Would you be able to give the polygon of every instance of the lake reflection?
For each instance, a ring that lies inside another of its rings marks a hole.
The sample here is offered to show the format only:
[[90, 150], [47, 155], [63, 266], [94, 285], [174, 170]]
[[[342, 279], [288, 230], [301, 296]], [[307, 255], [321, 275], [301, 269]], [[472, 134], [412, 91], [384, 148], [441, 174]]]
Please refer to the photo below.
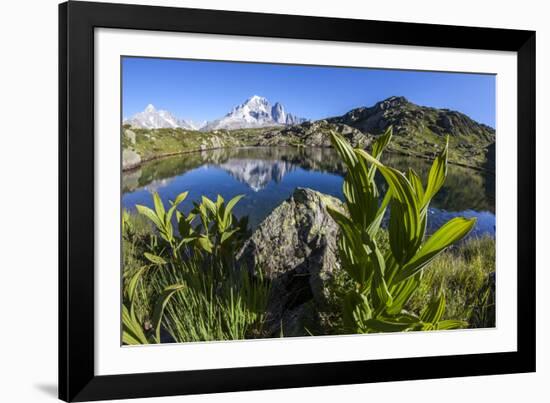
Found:
[[[191, 200], [199, 200], [202, 195], [214, 198], [220, 193], [226, 200], [239, 194], [246, 195], [235, 207], [236, 216], [248, 215], [251, 228], [255, 227], [278, 205], [290, 196], [296, 187], [307, 187], [343, 199], [342, 185], [345, 168], [336, 152], [332, 148], [252, 147], [248, 148], [223, 149], [191, 153], [150, 162], [133, 171], [123, 173], [122, 182], [123, 192], [122, 205], [133, 212], [137, 203], [152, 206], [150, 192], [157, 191], [166, 204], [183, 191], [189, 191], [189, 197], [182, 205], [182, 210], [187, 212], [192, 208]], [[433, 231], [450, 218], [457, 216], [477, 217], [478, 221], [473, 235], [489, 234], [494, 235], [495, 218], [494, 213], [494, 175], [479, 172], [466, 168], [449, 165], [447, 181], [431, 204], [428, 230]], [[426, 181], [431, 162], [417, 158], [389, 154], [384, 157], [384, 163], [401, 170], [412, 168]], [[376, 178], [380, 187], [385, 190], [385, 181], [381, 178]]]

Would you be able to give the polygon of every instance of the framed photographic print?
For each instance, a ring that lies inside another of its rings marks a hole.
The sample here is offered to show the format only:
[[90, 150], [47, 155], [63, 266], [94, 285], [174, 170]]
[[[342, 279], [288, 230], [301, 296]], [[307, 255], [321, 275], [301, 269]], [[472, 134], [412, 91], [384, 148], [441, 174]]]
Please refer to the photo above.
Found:
[[535, 32], [527, 31], [83, 2], [60, 4], [60, 90], [59, 397], [66, 402], [525, 372], [535, 371]]

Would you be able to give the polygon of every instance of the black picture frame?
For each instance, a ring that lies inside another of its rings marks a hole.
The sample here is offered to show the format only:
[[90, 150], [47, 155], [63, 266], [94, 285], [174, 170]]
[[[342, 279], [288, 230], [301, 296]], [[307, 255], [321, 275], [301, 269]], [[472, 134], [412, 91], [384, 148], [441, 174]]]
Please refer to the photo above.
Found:
[[[535, 371], [535, 32], [515, 30], [282, 15], [71, 1], [59, 5], [59, 398], [66, 401], [82, 401], [330, 385], [527, 372]], [[509, 51], [517, 52], [518, 175], [517, 346], [517, 352], [496, 353], [273, 366], [96, 376], [94, 370], [94, 29], [99, 27], [124, 29], [200, 33], [350, 42]]]

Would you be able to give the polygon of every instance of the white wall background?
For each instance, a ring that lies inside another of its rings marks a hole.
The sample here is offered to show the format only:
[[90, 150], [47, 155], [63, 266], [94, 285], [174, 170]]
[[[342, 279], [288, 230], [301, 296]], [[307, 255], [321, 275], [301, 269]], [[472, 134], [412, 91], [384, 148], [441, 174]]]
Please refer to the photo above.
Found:
[[[0, 398], [4, 402], [40, 402], [56, 400], [57, 353], [57, 0], [25, 0], [0, 3], [0, 176], [3, 186], [0, 197]], [[550, 223], [545, 201], [550, 194], [545, 188], [550, 170], [550, 160], [544, 153], [550, 146], [550, 126], [546, 118], [550, 105], [550, 29], [545, 2], [539, 0], [507, 1], [486, 1], [394, 0], [390, 2], [342, 0], [328, 2], [287, 0], [266, 2], [238, 0], [186, 0], [143, 1], [135, 0], [123, 2], [218, 9], [357, 18], [525, 29], [537, 30], [537, 146], [538, 196], [537, 263], [538, 373], [529, 374], [284, 390], [139, 400], [146, 402], [204, 402], [359, 401], [406, 401], [415, 402], [519, 401], [540, 402], [548, 400], [547, 382], [550, 377], [550, 326], [548, 322], [550, 295], [544, 286], [550, 279], [543, 253], [550, 238], [542, 229]]]

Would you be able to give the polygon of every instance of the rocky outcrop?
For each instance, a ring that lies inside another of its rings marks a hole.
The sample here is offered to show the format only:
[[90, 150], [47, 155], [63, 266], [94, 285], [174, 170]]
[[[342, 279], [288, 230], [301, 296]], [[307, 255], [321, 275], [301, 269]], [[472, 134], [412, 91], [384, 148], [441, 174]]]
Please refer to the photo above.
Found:
[[136, 133], [133, 131], [129, 129], [124, 129], [124, 136], [128, 139], [131, 144], [135, 145], [136, 141]]
[[341, 201], [333, 197], [309, 189], [297, 188], [291, 197], [275, 209], [260, 225], [244, 245], [238, 255], [238, 260], [249, 268], [262, 269], [264, 277], [271, 281], [271, 291], [268, 306], [268, 334], [277, 335], [282, 331], [285, 337], [306, 335], [309, 327], [319, 326], [320, 314], [327, 306], [329, 297], [327, 287], [335, 271], [339, 269], [336, 246], [336, 241], [339, 230], [337, 225], [328, 213], [326, 207], [330, 206], [343, 212], [344, 207]]
[[141, 156], [134, 151], [129, 149], [123, 149], [122, 158], [122, 169], [125, 170], [131, 169], [136, 167], [140, 165], [141, 163]]
[[371, 144], [372, 137], [363, 133], [362, 132], [347, 125], [330, 123], [325, 120], [313, 121], [309, 121], [301, 124], [283, 128], [278, 128], [267, 131], [260, 137], [256, 145], [265, 146], [287, 146], [298, 145], [310, 147], [331, 147], [331, 143], [329, 133], [333, 131], [340, 133], [355, 147], [365, 148]]

